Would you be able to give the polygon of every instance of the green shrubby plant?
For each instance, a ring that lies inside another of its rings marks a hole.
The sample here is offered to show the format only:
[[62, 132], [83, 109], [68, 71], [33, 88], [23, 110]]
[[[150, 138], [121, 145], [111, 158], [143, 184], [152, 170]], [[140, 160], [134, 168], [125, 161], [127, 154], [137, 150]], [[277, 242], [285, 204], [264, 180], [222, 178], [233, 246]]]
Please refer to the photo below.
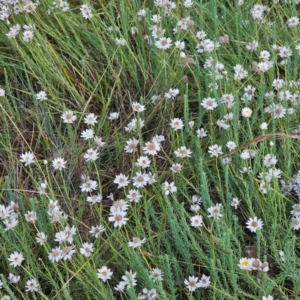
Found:
[[152, 2], [128, 1], [47, 1], [1, 1], [1, 5], [0, 134], [0, 233], [2, 241], [0, 250], [0, 299], [292, 299], [299, 299], [298, 231], [300, 227], [299, 114], [299, 91], [298, 64], [300, 55], [298, 1], [271, 1], [266, 5], [250, 1], [228, 1], [156, 0]]

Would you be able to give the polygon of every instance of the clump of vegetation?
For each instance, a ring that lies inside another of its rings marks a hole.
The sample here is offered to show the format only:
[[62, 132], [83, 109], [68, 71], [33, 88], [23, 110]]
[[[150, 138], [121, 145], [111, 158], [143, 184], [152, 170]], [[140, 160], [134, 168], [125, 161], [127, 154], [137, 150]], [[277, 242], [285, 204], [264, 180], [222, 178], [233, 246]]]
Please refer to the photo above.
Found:
[[300, 52], [298, 11], [300, 1], [271, 1], [265, 6], [254, 1], [174, 0], [139, 1], [135, 0], [81, 1], [24, 1], [1, 1], [0, 112], [0, 236], [0, 299], [268, 299], [298, 299], [300, 294], [299, 243], [300, 214], [299, 111], [299, 64]]

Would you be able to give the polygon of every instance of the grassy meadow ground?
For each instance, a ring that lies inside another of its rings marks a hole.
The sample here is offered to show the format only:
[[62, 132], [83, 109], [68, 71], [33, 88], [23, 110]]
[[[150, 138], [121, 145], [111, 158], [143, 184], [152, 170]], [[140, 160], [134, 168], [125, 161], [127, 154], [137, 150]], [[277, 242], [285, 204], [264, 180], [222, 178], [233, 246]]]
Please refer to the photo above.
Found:
[[258, 299], [300, 299], [299, 229], [300, 225], [300, 112], [299, 73], [300, 47], [299, 0], [277, 1], [155, 0], [151, 1], [125, 0], [56, 1], [2, 0], [0, 4], [0, 223], [0, 299], [108, 299], [217, 299], [221, 300]]

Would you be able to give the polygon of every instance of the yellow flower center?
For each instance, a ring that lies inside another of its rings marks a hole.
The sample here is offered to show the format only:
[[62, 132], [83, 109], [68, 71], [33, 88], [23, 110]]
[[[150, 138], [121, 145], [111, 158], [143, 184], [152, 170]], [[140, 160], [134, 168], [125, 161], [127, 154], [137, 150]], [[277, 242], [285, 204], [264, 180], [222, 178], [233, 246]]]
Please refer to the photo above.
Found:
[[245, 267], [249, 265], [249, 262], [248, 261], [244, 261], [240, 264]]

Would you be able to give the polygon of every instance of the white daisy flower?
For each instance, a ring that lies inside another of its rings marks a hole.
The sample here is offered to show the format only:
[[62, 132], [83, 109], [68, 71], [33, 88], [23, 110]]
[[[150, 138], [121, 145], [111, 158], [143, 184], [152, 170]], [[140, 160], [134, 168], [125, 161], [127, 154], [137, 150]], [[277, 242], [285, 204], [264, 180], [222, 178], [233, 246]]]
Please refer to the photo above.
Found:
[[263, 130], [267, 130], [268, 128], [268, 124], [265, 122], [264, 122], [260, 124], [260, 129]]
[[27, 222], [31, 223], [35, 223], [37, 217], [36, 212], [32, 211], [27, 211], [26, 215], [25, 213], [25, 218]]
[[91, 9], [91, 7], [86, 4], [84, 4], [80, 6], [80, 10], [83, 17], [83, 18], [87, 19], [91, 19], [93, 16]]
[[199, 280], [198, 285], [201, 288], [208, 288], [210, 284], [210, 276], [202, 275], [201, 279]]
[[98, 123], [97, 119], [98, 117], [93, 113], [91, 113], [87, 115], [84, 119], [84, 123], [89, 125], [93, 126]]
[[246, 270], [250, 271], [251, 270], [250, 259], [246, 258], [241, 258], [238, 265], [241, 270]]
[[210, 152], [210, 157], [218, 157], [218, 156], [223, 154], [222, 150], [222, 146], [218, 146], [217, 144], [210, 146], [208, 152], [209, 154]]
[[38, 290], [38, 288], [39, 284], [38, 284], [36, 279], [34, 278], [30, 280], [28, 280], [26, 281], [25, 290], [27, 292], [37, 292]]
[[126, 286], [127, 286], [127, 282], [123, 281], [120, 281], [118, 285], [114, 287], [114, 290], [119, 292], [123, 292]]
[[237, 146], [235, 142], [231, 141], [229, 141], [226, 143], [226, 147], [231, 151], [235, 150]]
[[86, 130], [82, 132], [80, 137], [84, 139], [85, 140], [91, 139], [94, 138], [94, 130], [92, 129], [86, 129]]
[[25, 290], [27, 292], [31, 292], [38, 291], [38, 288], [39, 284], [38, 284], [36, 279], [34, 278], [35, 279], [28, 280], [26, 281]]
[[115, 40], [117, 45], [121, 46], [125, 46], [126, 44], [126, 40], [123, 38], [116, 38]]
[[237, 209], [240, 202], [240, 200], [239, 199], [235, 197], [236, 198], [233, 198], [231, 202], [231, 206], [232, 206], [236, 209]]
[[132, 152], [137, 151], [137, 146], [139, 142], [139, 140], [132, 138], [134, 139], [130, 139], [126, 141], [126, 145], [124, 149], [126, 153], [134, 153]]
[[133, 185], [138, 188], [143, 187], [147, 185], [149, 181], [149, 177], [147, 173], [137, 172], [135, 176], [131, 179], [133, 179]]
[[61, 116], [61, 120], [62, 119], [64, 123], [68, 123], [70, 124], [75, 122], [77, 118], [78, 117], [74, 115], [74, 112], [69, 110], [69, 111], [64, 112]]
[[167, 93], [165, 93], [165, 98], [168, 99], [173, 99], [174, 101], [175, 97], [179, 94], [179, 89], [173, 89], [171, 87]]
[[246, 118], [247, 118], [251, 117], [252, 113], [252, 110], [250, 108], [246, 107], [242, 109], [242, 116]]
[[132, 105], [132, 107], [133, 111], [138, 112], [142, 112], [146, 109], [145, 106], [146, 105], [141, 105], [141, 104], [137, 102], [133, 102]]
[[175, 156], [180, 158], [191, 157], [192, 152], [190, 152], [192, 151], [184, 146], [181, 147], [174, 151]]
[[217, 202], [216, 206], [212, 206], [208, 208], [209, 215], [207, 216], [210, 218], [212, 217], [218, 219], [223, 216], [220, 212], [222, 204], [218, 203]]
[[82, 192], [93, 192], [91, 191], [96, 190], [98, 185], [97, 182], [92, 180], [88, 178], [87, 180], [83, 182], [80, 186]]
[[141, 239], [137, 237], [133, 237], [131, 242], [128, 243], [128, 246], [134, 248], [140, 247], [142, 244], [146, 242], [146, 239], [145, 238], [141, 240]]
[[47, 95], [45, 91], [40, 91], [40, 92], [36, 94], [36, 99], [40, 101], [47, 100]]
[[140, 156], [137, 160], [136, 164], [135, 165], [140, 167], [144, 169], [150, 166], [151, 162], [149, 158], [147, 157], [149, 156]]
[[104, 282], [106, 282], [106, 281], [111, 279], [111, 277], [113, 274], [114, 273], [110, 269], [105, 266], [101, 267], [103, 268], [96, 270], [98, 271], [97, 276], [100, 279]]
[[177, 187], [175, 186], [174, 182], [172, 182], [169, 184], [166, 180], [164, 184], [165, 195], [169, 195], [171, 192], [171, 194], [176, 192], [177, 191]]
[[35, 239], [36, 239], [37, 243], [41, 245], [42, 245], [47, 241], [47, 237], [45, 233], [43, 232], [38, 232]]
[[86, 257], [87, 257], [91, 256], [94, 251], [93, 244], [94, 243], [88, 243], [86, 242], [82, 244], [82, 248], [80, 248], [80, 253]]
[[170, 125], [175, 131], [183, 129], [184, 125], [182, 119], [178, 118], [175, 118], [171, 120]]
[[100, 203], [102, 199], [102, 195], [100, 194], [96, 194], [98, 195], [88, 196], [87, 198], [87, 202], [89, 202], [93, 204]]
[[18, 266], [21, 266], [22, 263], [25, 259], [22, 253], [16, 252], [17, 251], [13, 252], [9, 257], [8, 259], [11, 263], [9, 264], [15, 268]]
[[163, 272], [158, 268], [153, 268], [149, 277], [155, 282], [156, 281], [163, 281]]
[[98, 237], [100, 234], [101, 233], [106, 230], [105, 229], [102, 225], [95, 225], [97, 226], [92, 226], [90, 231], [89, 232], [94, 238], [98, 238]]
[[58, 245], [57, 247], [52, 249], [51, 252], [52, 253], [49, 253], [48, 257], [51, 262], [57, 262], [61, 259], [63, 258], [63, 253], [60, 247]]
[[134, 189], [130, 190], [129, 189], [129, 194], [127, 195], [127, 199], [128, 198], [130, 202], [137, 202], [135, 203], [139, 202], [140, 198], [142, 198], [142, 196], [138, 190]]
[[91, 149], [88, 149], [84, 155], [84, 159], [88, 162], [89, 161], [94, 161], [98, 159], [99, 157], [99, 153], [98, 151], [93, 149], [94, 148], [89, 148]]
[[178, 163], [174, 164], [172, 164], [172, 166], [170, 168], [173, 173], [179, 173], [181, 171], [182, 167], [182, 165]]
[[157, 143], [159, 142], [151, 140], [153, 141], [147, 142], [146, 142], [144, 147], [143, 148], [144, 152], [149, 155], [153, 155], [151, 156], [157, 155], [157, 151], [158, 152], [161, 150], [160, 143]]
[[62, 249], [62, 253], [63, 259], [64, 261], [69, 260], [73, 259], [72, 258], [72, 255], [76, 253], [75, 248], [74, 250], [74, 245], [70, 246], [66, 246]]
[[111, 222], [114, 222], [114, 227], [122, 227], [120, 226], [125, 225], [128, 219], [128, 218], [124, 217], [126, 216], [126, 211], [120, 210], [122, 209], [118, 209], [115, 211], [111, 212], [110, 217], [107, 219]]
[[288, 27], [294, 27], [298, 25], [299, 23], [299, 18], [297, 17], [292, 17], [288, 19], [286, 23]]
[[207, 135], [207, 130], [206, 132], [204, 128], [199, 128], [201, 129], [196, 130], [197, 137], [202, 138], [206, 137]]
[[117, 112], [113, 112], [109, 114], [108, 119], [108, 120], [113, 121], [111, 120], [115, 120], [119, 118], [119, 113]]
[[297, 216], [293, 219], [291, 220], [293, 220], [292, 225], [293, 229], [295, 230], [299, 230], [300, 228], [300, 217], [298, 216]]
[[268, 296], [264, 296], [263, 295], [262, 300], [272, 300], [275, 298], [273, 296], [269, 295]]
[[113, 202], [113, 204], [110, 209], [111, 212], [115, 212], [119, 210], [126, 211], [128, 210], [129, 206], [125, 200], [121, 199], [119, 200], [117, 200]]
[[57, 170], [58, 168], [58, 170], [62, 170], [62, 169], [66, 168], [66, 163], [67, 163], [63, 158], [59, 157], [59, 158], [54, 159], [52, 163], [52, 167]]
[[115, 177], [114, 183], [117, 184], [118, 184], [118, 189], [120, 189], [120, 188], [128, 186], [128, 185], [130, 181], [128, 179], [129, 177], [121, 173]]
[[208, 110], [212, 110], [211, 111], [215, 109], [218, 105], [215, 98], [207, 97], [209, 98], [204, 98], [201, 103], [201, 107], [202, 106]]
[[102, 141], [102, 137], [98, 136], [95, 136], [94, 139], [95, 147], [96, 145], [97, 149], [104, 147], [105, 143], [105, 142]]
[[31, 152], [25, 152], [25, 153], [20, 155], [20, 160], [23, 164], [24, 162], [26, 167], [27, 166], [33, 163], [34, 163], [34, 159], [35, 157], [33, 153]]
[[[10, 272], [8, 278], [10, 282], [11, 283], [15, 284], [19, 282], [21, 277], [13, 274], [11, 273]], [[10, 300], [10, 299], [11, 298], [7, 299]]]
[[200, 215], [196, 215], [192, 217], [191, 220], [191, 226], [194, 227], [201, 227], [203, 222], [203, 217]]
[[250, 217], [248, 221], [246, 222], [247, 226], [246, 227], [252, 232], [256, 232], [258, 229], [262, 229], [263, 227], [263, 222], [260, 218], [259, 220], [256, 216], [253, 218]]
[[196, 289], [200, 287], [199, 286], [198, 277], [193, 276], [189, 276], [189, 278], [184, 280], [184, 282], [189, 291], [192, 292], [196, 290]]
[[137, 285], [136, 274], [136, 273], [131, 270], [129, 271], [130, 272], [126, 271], [124, 276], [122, 276], [122, 280], [125, 282], [128, 287], [136, 286]]
[[155, 46], [159, 49], [165, 50], [169, 49], [172, 45], [172, 40], [169, 38], [161, 37], [160, 39], [155, 42]]

